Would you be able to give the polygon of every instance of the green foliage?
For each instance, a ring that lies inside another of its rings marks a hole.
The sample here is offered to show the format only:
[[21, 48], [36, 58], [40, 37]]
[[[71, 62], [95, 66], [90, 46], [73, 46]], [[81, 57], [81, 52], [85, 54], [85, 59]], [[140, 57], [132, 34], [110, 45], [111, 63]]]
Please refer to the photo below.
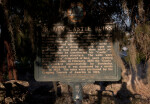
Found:
[[24, 67], [25, 66], [28, 64], [29, 58], [26, 56], [22, 57], [21, 58], [21, 63]]
[[146, 56], [141, 52], [140, 52], [138, 53], [137, 54], [137, 59], [136, 60], [137, 64], [140, 64], [140, 62], [144, 62], [146, 60]]
[[[129, 64], [130, 62], [130, 58], [128, 54], [126, 57], [124, 57], [125, 62]], [[128, 51], [127, 54], [129, 53]]]
[[[141, 62], [145, 62], [146, 58], [146, 55], [141, 52], [137, 52], [136, 55], [137, 56], [136, 59], [136, 64], [140, 64]], [[132, 62], [130, 62], [131, 60], [130, 61], [129, 51], [127, 51], [127, 54], [129, 54], [125, 57], [124, 58], [125, 62], [129, 64], [130, 63]]]
[[142, 53], [144, 57], [145, 55], [147, 61], [150, 55], [150, 25], [147, 23], [144, 24], [140, 24], [136, 26], [135, 31], [135, 36], [134, 36], [137, 49], [137, 51], [141, 54]]
[[24, 38], [24, 35], [22, 31], [21, 30], [18, 30], [17, 34], [16, 32], [16, 41], [18, 46], [20, 46], [23, 38]]
[[[150, 27], [149, 23], [150, 21], [144, 24], [140, 24], [140, 25], [135, 22], [135, 17], [139, 17], [138, 10], [138, 1], [136, 0], [126, 0], [126, 3], [124, 3], [124, 9], [131, 12], [126, 17], [125, 14], [126, 14], [123, 10], [121, 5], [123, 1], [117, 0], [81, 0], [77, 1], [63, 0], [13, 0], [9, 0], [8, 3], [9, 13], [9, 18], [12, 19], [11, 22], [13, 29], [17, 46], [17, 54], [21, 59], [24, 64], [28, 59], [23, 57], [29, 57], [33, 55], [33, 51], [29, 51], [31, 47], [31, 43], [35, 43], [34, 38], [37, 42], [36, 36], [40, 34], [41, 34], [43, 26], [46, 26], [51, 32], [52, 28], [53, 24], [54, 24], [61, 21], [65, 23], [63, 25], [70, 26], [67, 16], [63, 14], [70, 6], [71, 2], [81, 2], [84, 4], [84, 8], [86, 12], [87, 17], [83, 20], [83, 24], [87, 26], [96, 26], [102, 25], [107, 22], [114, 21], [119, 22], [123, 28], [122, 23], [126, 21], [128, 19], [132, 19], [129, 21], [132, 21], [131, 25], [137, 25], [135, 29], [135, 38], [137, 50], [137, 57], [136, 62], [139, 63], [143, 60], [145, 60], [148, 55], [149, 55], [150, 51], [149, 47], [150, 45], [150, 39], [147, 37], [150, 37]], [[121, 42], [121, 46], [126, 46], [130, 44], [129, 39], [129, 37], [126, 37], [125, 34], [117, 31], [117, 32], [113, 34], [115, 39], [115, 40], [119, 40]], [[144, 1], [144, 8], [148, 8], [149, 1], [147, 0], [148, 1]], [[131, 57], [130, 59], [129, 55], [124, 59], [128, 62], [130, 62]], [[130, 29], [133, 30], [132, 26], [130, 26]], [[58, 10], [62, 10], [61, 12]], [[144, 11], [147, 12], [149, 11]]]
[[150, 36], [150, 25], [148, 24], [139, 24], [141, 25], [137, 25], [137, 28], [136, 26], [135, 31], [136, 35], [146, 34]]

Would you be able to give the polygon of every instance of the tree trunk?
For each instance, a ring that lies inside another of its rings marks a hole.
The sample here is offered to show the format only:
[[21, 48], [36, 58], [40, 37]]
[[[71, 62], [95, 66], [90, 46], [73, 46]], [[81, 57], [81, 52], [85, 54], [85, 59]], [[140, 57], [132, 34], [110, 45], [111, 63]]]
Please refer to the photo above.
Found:
[[2, 30], [3, 28], [3, 23], [2, 25], [3, 21], [3, 10], [1, 0], [0, 1], [0, 28], [2, 32], [1, 33], [0, 36], [0, 82], [4, 81], [3, 80], [3, 73], [4, 69], [3, 71], [4, 67], [3, 64], [4, 66], [4, 54], [3, 56], [4, 52], [4, 41], [3, 43], [4, 38], [2, 34], [3, 31]]
[[150, 86], [150, 57], [149, 60], [147, 62], [147, 70], [146, 68], [147, 72], [147, 78], [149, 86]]
[[[13, 55], [12, 55], [10, 46], [8, 42], [6, 41], [4, 41], [4, 44], [6, 48], [7, 52], [7, 57], [8, 71], [8, 77], [9, 79], [13, 79], [13, 77], [16, 81], [17, 79], [17, 73], [16, 75], [17, 72], [15, 68], [14, 60]], [[13, 73], [13, 74], [12, 75], [12, 73]]]
[[[0, 39], [1, 44], [0, 45], [0, 50], [1, 52], [0, 57], [1, 59], [0, 60], [3, 62], [0, 62], [0, 74], [3, 74], [4, 66], [4, 45], [5, 45], [7, 52], [7, 57], [8, 69], [8, 73], [9, 79], [13, 79], [13, 75], [14, 76], [14, 79], [17, 80], [17, 74], [14, 63], [14, 59], [12, 51], [12, 48], [11, 48], [9, 43], [11, 42], [11, 37], [9, 37], [13, 35], [12, 27], [11, 29], [11, 24], [9, 23], [8, 14], [8, 10], [6, 4], [7, 4], [7, 0], [4, 0], [4, 1], [0, 3], [0, 7], [1, 19], [1, 31], [2, 31]], [[3, 76], [1, 75], [0, 75], [1, 78]], [[13, 71], [13, 74], [12, 73]]]
[[3, 43], [3, 39], [1, 37], [0, 39], [0, 82], [4, 81], [3, 80], [4, 66], [4, 58], [3, 53], [4, 55], [3, 51], [4, 52], [3, 48], [4, 49], [3, 45], [4, 47]]
[[144, 9], [144, 5], [143, 0], [138, 0], [138, 12], [141, 22], [145, 22], [144, 19], [145, 12]]

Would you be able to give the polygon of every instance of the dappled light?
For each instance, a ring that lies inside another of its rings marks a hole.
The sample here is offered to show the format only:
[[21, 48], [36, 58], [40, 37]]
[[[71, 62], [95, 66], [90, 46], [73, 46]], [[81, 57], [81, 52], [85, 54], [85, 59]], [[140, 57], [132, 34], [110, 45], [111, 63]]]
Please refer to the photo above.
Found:
[[[126, 104], [133, 103], [144, 103], [148, 104], [150, 97], [149, 93], [150, 91], [150, 14], [150, 0], [0, 0], [0, 103], [27, 103], [48, 104], [46, 103], [59, 104], [72, 104], [79, 100], [84, 104], [109, 103], [113, 104], [118, 103]], [[88, 87], [84, 87], [88, 83], [92, 83], [92, 85]], [[98, 81], [97, 85], [93, 84], [96, 81]], [[56, 81], [65, 82], [63, 84]], [[83, 88], [83, 97], [82, 94], [82, 86]], [[43, 82], [35, 82], [37, 81], [45, 81]], [[50, 83], [51, 80], [54, 83]], [[80, 90], [77, 93], [76, 90]]]

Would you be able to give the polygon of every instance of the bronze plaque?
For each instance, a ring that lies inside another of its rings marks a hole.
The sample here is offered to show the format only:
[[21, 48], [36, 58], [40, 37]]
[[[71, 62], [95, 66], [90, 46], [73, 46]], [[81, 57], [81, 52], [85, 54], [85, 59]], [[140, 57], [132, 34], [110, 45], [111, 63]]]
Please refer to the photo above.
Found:
[[[117, 42], [113, 42], [112, 39], [112, 33], [109, 31], [112, 31], [112, 27], [109, 27], [110, 25], [103, 27], [95, 27], [92, 29], [89, 27], [74, 27], [70, 28], [59, 24], [57, 24], [53, 26], [53, 30], [49, 34], [43, 35], [41, 35], [41, 40], [40, 42], [41, 46], [39, 46], [38, 51], [37, 49], [38, 54], [36, 58], [35, 65], [35, 79], [38, 81], [52, 81], [73, 82], [83, 82], [104, 81], [118, 81], [120, 78], [120, 70], [112, 55], [112, 47], [115, 51], [117, 55], [119, 52], [119, 46]], [[103, 33], [102, 34], [102, 30], [106, 30], [108, 32]]]

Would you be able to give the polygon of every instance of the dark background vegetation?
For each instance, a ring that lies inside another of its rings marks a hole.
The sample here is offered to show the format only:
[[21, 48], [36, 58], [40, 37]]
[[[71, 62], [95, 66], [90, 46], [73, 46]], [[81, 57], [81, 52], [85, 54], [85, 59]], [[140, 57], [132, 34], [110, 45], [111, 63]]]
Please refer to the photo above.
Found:
[[[136, 85], [137, 92], [147, 95], [150, 77], [150, 71], [149, 67], [150, 59], [150, 14], [150, 0], [0, 0], [0, 62], [0, 81], [3, 82], [11, 79], [20, 80], [29, 80], [33, 79], [34, 63], [37, 53], [37, 49], [40, 45], [39, 40], [42, 34], [46, 35], [53, 32], [52, 29], [55, 23], [63, 23], [66, 27], [83, 26], [88, 26], [92, 28], [92, 29], [96, 26], [103, 26], [107, 23], [115, 23], [118, 27], [119, 32], [115, 33], [114, 40], [120, 42], [120, 49], [124, 46], [128, 48], [127, 55], [123, 60], [118, 56], [119, 63], [122, 70], [122, 82], [127, 82], [131, 81], [130, 85], [132, 90]], [[78, 3], [78, 2], [82, 3], [86, 12], [85, 18], [79, 23], [71, 23], [66, 14], [67, 9], [70, 8], [71, 3]], [[87, 42], [88, 39], [82, 40], [79, 36], [77, 42], [82, 43]], [[92, 41], [95, 42], [101, 38], [94, 34], [97, 39]], [[145, 86], [143, 92], [139, 86]], [[138, 73], [144, 73], [139, 77]], [[62, 35], [63, 36], [67, 35], [64, 32]], [[29, 73], [29, 75], [25, 75], [25, 73]], [[88, 47], [82, 47], [86, 49]], [[91, 44], [89, 42], [89, 47]], [[129, 77], [131, 74], [131, 79]], [[126, 34], [130, 34], [127, 36]], [[142, 80], [146, 80], [145, 82]], [[27, 78], [24, 77], [27, 76]]]

